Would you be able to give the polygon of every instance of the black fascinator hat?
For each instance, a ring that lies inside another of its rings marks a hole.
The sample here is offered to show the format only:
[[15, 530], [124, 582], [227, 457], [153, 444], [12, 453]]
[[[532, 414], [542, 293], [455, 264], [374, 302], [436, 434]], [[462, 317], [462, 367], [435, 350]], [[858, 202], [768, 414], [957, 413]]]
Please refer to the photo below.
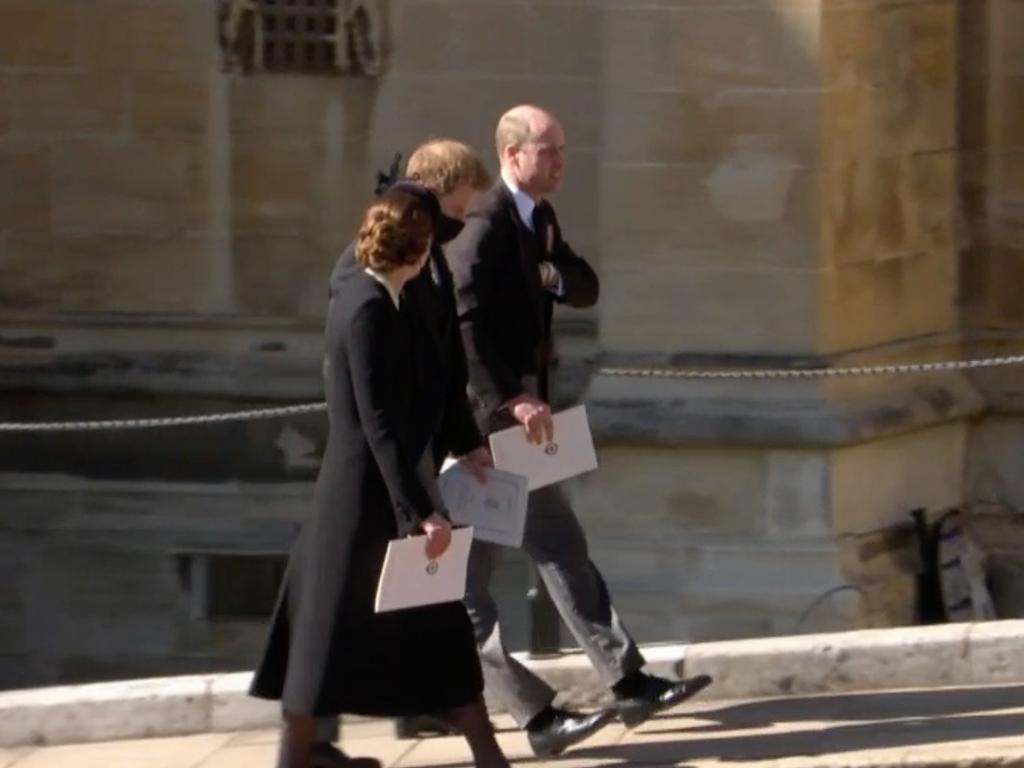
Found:
[[435, 194], [417, 181], [403, 178], [399, 175], [399, 169], [402, 156], [401, 153], [396, 153], [390, 167], [387, 171], [377, 171], [377, 181], [374, 192], [378, 197], [391, 190], [397, 190], [405, 192], [415, 197], [422, 202], [434, 221], [435, 230], [442, 216], [440, 204]]

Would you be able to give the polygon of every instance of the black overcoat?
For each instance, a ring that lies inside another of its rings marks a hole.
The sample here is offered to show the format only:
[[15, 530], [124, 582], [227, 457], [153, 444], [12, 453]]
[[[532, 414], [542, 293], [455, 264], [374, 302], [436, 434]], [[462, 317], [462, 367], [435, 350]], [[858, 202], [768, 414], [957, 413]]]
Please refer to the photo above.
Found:
[[441, 423], [442, 400], [437, 387], [418, 379], [414, 336], [383, 286], [356, 266], [335, 276], [327, 316], [324, 380], [330, 422], [328, 439], [314, 493], [314, 509], [294, 547], [270, 629], [266, 650], [254, 677], [251, 693], [262, 698], [281, 699], [285, 712], [322, 716], [343, 713], [395, 716], [437, 711], [467, 704], [480, 696], [483, 682], [468, 616], [461, 602], [375, 615], [372, 606], [387, 542], [412, 530], [435, 509], [416, 466]]
[[[442, 405], [434, 431], [433, 448], [438, 469], [446, 456], [460, 456], [485, 445], [467, 397], [468, 373], [455, 302], [453, 277], [441, 247], [435, 241], [427, 264], [417, 277], [409, 281], [403, 289], [401, 313], [412, 331], [418, 379], [431, 388], [432, 395], [441, 399]], [[356, 266], [354, 242], [343, 251], [334, 268], [330, 283], [335, 287], [341, 277]]]

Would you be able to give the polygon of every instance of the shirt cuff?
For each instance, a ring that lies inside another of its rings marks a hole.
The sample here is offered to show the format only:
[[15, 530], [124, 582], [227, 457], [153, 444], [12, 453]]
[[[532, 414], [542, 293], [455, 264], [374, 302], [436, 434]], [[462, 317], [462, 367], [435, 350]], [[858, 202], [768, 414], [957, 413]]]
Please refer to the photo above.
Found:
[[557, 268], [556, 267], [557, 281], [555, 285], [547, 288], [547, 290], [554, 294], [556, 297], [561, 298], [565, 295], [563, 280], [561, 274], [557, 272]]

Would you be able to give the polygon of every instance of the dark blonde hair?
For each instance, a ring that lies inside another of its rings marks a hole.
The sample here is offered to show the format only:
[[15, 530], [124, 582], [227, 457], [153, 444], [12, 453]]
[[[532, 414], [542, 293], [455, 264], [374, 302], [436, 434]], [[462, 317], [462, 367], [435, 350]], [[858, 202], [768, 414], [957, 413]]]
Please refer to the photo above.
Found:
[[384, 194], [366, 210], [358, 234], [356, 244], [356, 260], [361, 266], [384, 272], [415, 263], [430, 246], [433, 229], [433, 219], [425, 204], [413, 194], [399, 190], [391, 190]]
[[468, 145], [453, 139], [433, 139], [419, 146], [409, 158], [406, 168], [406, 176], [419, 182], [433, 191], [439, 196], [448, 195], [467, 184], [478, 190], [486, 189], [491, 183], [490, 175], [480, 160]]

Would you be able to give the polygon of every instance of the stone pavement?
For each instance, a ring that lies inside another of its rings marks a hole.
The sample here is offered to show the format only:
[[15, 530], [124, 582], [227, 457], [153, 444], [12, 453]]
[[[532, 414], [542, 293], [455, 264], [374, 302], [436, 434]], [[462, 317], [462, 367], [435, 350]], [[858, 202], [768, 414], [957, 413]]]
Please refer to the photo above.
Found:
[[[615, 724], [556, 761], [538, 761], [531, 756], [524, 737], [504, 715], [496, 718], [500, 739], [514, 765], [570, 767], [629, 765], [658, 766], [778, 766], [786, 768], [879, 768], [886, 766], [1024, 766], [1024, 685], [947, 688], [779, 698], [737, 702], [695, 702], [659, 717], [631, 732]], [[262, 730], [128, 741], [0, 750], [0, 768], [273, 768], [277, 736], [274, 731]], [[396, 741], [389, 721], [362, 720], [345, 724], [344, 745], [352, 754], [373, 755], [390, 768], [470, 767], [469, 753], [460, 738], [435, 738], [418, 741]]]
[[[911, 627], [694, 644], [661, 644], [642, 646], [649, 672], [669, 676], [705, 673], [713, 676], [716, 684], [702, 695], [702, 700], [747, 700], [801, 696], [850, 694], [884, 690], [1024, 685], [1024, 620]], [[251, 672], [205, 674], [0, 692], [0, 748], [168, 737], [198, 733], [253, 731], [275, 727], [279, 720], [278, 704], [248, 697]], [[549, 659], [522, 659], [576, 706], [597, 705], [609, 694], [583, 653], [574, 651]]]

